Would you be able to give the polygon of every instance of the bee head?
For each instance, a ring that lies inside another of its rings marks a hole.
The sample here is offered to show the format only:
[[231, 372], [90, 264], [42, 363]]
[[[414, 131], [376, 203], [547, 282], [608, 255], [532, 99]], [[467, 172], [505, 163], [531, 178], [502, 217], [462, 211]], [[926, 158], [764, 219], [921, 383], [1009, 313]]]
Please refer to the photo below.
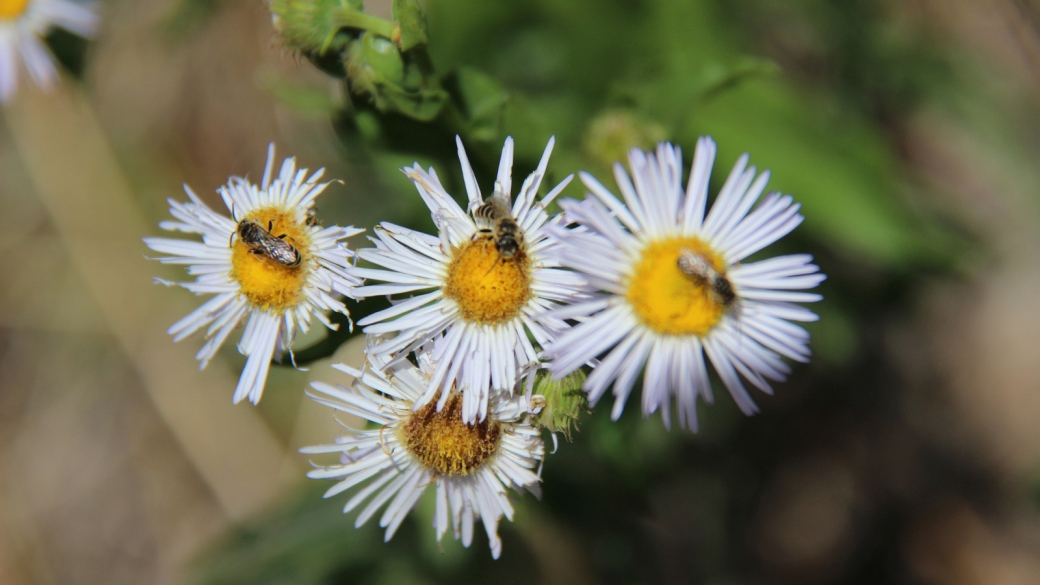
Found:
[[515, 238], [511, 235], [503, 235], [496, 240], [495, 244], [501, 258], [508, 260], [514, 258], [519, 250], [519, 245]]

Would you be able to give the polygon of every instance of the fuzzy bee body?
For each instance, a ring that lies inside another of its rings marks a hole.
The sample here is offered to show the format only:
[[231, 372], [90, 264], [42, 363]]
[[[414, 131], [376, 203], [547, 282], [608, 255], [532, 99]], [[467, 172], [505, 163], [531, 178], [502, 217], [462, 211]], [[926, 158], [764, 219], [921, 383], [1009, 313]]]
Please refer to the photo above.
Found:
[[683, 248], [680, 253], [677, 263], [679, 270], [700, 285], [705, 287], [715, 301], [727, 308], [733, 305], [736, 301], [737, 297], [732, 285], [726, 275], [716, 270], [711, 260], [702, 254]]
[[490, 233], [501, 258], [508, 260], [514, 258], [519, 251], [523, 238], [522, 231], [512, 215], [509, 195], [496, 190], [492, 195], [474, 210], [474, 216], [483, 219], [493, 227], [480, 229], [480, 233]]
[[302, 258], [298, 250], [291, 244], [284, 240], [285, 236], [274, 237], [270, 232], [273, 226], [271, 221], [266, 229], [254, 219], [244, 219], [238, 223], [236, 233], [245, 246], [249, 248], [250, 253], [264, 256], [279, 264], [290, 267], [298, 266], [301, 262]]

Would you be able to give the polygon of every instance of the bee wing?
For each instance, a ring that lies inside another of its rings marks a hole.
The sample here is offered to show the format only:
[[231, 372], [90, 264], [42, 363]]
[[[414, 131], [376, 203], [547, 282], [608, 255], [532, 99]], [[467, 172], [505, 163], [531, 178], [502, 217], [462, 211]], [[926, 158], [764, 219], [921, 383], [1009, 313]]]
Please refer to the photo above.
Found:
[[496, 219], [503, 217], [512, 217], [511, 193], [500, 191], [496, 189], [489, 200], [495, 212]]
[[483, 220], [487, 224], [483, 227], [489, 227], [495, 223], [498, 219], [505, 217], [511, 217], [511, 204], [509, 195], [497, 190], [473, 211], [474, 218]]

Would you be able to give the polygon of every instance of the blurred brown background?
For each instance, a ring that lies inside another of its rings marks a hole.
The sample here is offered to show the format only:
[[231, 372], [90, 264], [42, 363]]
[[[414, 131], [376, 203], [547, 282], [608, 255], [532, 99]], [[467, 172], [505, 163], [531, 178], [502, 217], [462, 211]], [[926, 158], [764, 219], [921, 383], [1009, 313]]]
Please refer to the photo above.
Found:
[[[214, 15], [180, 38], [157, 33], [180, 5], [173, 0], [115, 0], [103, 3], [103, 28], [89, 50], [84, 85], [71, 79], [49, 97], [23, 83], [19, 96], [0, 116], [0, 583], [5, 585], [178, 583], [187, 563], [232, 524], [272, 504], [302, 481], [307, 462], [294, 449], [333, 437], [331, 415], [301, 402], [301, 389], [311, 375], [332, 376], [318, 363], [308, 372], [277, 370], [260, 409], [229, 404], [240, 362], [231, 346], [203, 373], [193, 365], [198, 339], [172, 344], [163, 331], [196, 303], [189, 293], [150, 284], [153, 274], [183, 280], [182, 274], [145, 261], [139, 237], [157, 234], [156, 222], [166, 216], [165, 198], [183, 199], [182, 182], [216, 205], [214, 190], [232, 174], [259, 177], [269, 141], [310, 169], [324, 166], [345, 184], [329, 187], [360, 226], [370, 227], [381, 211], [372, 201], [380, 186], [337, 141], [327, 114], [302, 115], [273, 99], [269, 79], [282, 78], [337, 98], [340, 88], [306, 62], [299, 63], [275, 41], [267, 9], [257, 0], [216, 2]], [[1038, 208], [1037, 162], [1008, 149], [979, 122], [950, 118], [939, 108], [921, 108], [895, 136], [908, 167], [940, 200], [931, 202], [968, 227], [983, 244], [959, 278], [938, 277], [915, 293], [911, 307], [887, 321], [877, 348], [899, 364], [901, 426], [862, 421], [868, 431], [819, 448], [777, 470], [753, 514], [757, 537], [748, 546], [778, 581], [824, 582], [843, 562], [869, 492], [902, 493], [918, 489], [916, 451], [922, 439], [985, 471], [985, 493], [1001, 495], [984, 505], [952, 496], [934, 500], [898, 529], [899, 554], [916, 583], [1040, 584], [1040, 521], [1025, 492], [1040, 473], [1040, 231]], [[923, 0], [884, 4], [894, 26], [926, 27], [952, 51], [988, 70], [992, 89], [1007, 106], [1040, 100], [1040, 7], [1024, 0]], [[794, 76], [813, 65], [798, 62], [797, 40], [777, 35], [764, 49]], [[548, 546], [534, 552], [547, 566], [579, 562]], [[388, 2], [368, 2], [369, 11], [388, 16]], [[342, 348], [335, 360], [357, 358], [357, 345]]]

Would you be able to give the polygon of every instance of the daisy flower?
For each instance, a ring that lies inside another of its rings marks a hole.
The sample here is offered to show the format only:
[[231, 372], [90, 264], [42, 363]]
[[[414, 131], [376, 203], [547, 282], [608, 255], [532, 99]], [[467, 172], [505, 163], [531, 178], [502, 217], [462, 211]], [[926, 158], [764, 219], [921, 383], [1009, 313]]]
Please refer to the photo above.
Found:
[[329, 183], [319, 183], [323, 168], [307, 178], [307, 169], [296, 170], [295, 159], [285, 159], [278, 176], [272, 179], [275, 147], [271, 144], [262, 183], [258, 186], [236, 176], [218, 190], [233, 219], [212, 210], [187, 186], [188, 204], [170, 200], [171, 214], [178, 220], [161, 222], [162, 229], [202, 235], [202, 241], [161, 238], [145, 238], [146, 246], [167, 256], [157, 259], [163, 263], [188, 265], [188, 273], [197, 277], [194, 282], [174, 283], [158, 280], [161, 284], [181, 286], [197, 294], [217, 295], [167, 330], [178, 341], [204, 328], [207, 340], [197, 355], [203, 369], [232, 332], [243, 321], [246, 325], [237, 349], [248, 358], [233, 397], [235, 404], [247, 397], [255, 404], [260, 401], [273, 355], [288, 349], [297, 329], [308, 332], [313, 318], [332, 330], [338, 328], [325, 315], [330, 311], [350, 315], [338, 295], [348, 295], [361, 281], [345, 272], [354, 254], [341, 241], [364, 231], [351, 227], [320, 227], [313, 217], [314, 200]]
[[463, 419], [469, 423], [485, 419], [491, 390], [511, 391], [522, 373], [539, 365], [538, 352], [528, 335], [543, 347], [568, 326], [561, 319], [534, 320], [534, 315], [585, 295], [584, 281], [572, 272], [561, 270], [546, 252], [551, 244], [545, 228], [553, 222], [544, 209], [572, 179], [568, 177], [541, 199], [536, 199], [554, 142], [551, 138], [535, 171], [526, 179], [512, 205], [507, 207], [512, 185], [513, 140], [506, 138], [490, 203], [497, 197], [502, 212], [495, 214], [491, 205], [486, 205], [460, 139], [456, 141], [469, 202], [464, 211], [445, 190], [433, 169], [425, 171], [417, 164], [404, 170], [431, 211], [439, 232], [437, 237], [386, 223], [376, 228], [375, 247], [358, 250], [359, 258], [385, 269], [351, 268], [350, 274], [384, 283], [357, 288], [357, 298], [422, 291], [358, 322], [367, 334], [394, 337], [372, 349], [379, 354], [403, 359], [413, 350], [433, 340], [433, 361], [442, 365], [432, 376], [415, 406], [422, 407], [439, 393], [438, 410], [444, 408], [455, 387], [461, 389]]
[[439, 411], [432, 402], [415, 409], [437, 369], [428, 352], [418, 355], [419, 368], [402, 359], [390, 364], [384, 354], [373, 352], [370, 357], [372, 367], [359, 371], [343, 365], [332, 366], [356, 378], [349, 388], [312, 381], [313, 399], [336, 410], [355, 415], [377, 426], [338, 437], [335, 444], [302, 448], [303, 453], [341, 453], [339, 465], [316, 468], [307, 475], [312, 478], [331, 478], [340, 480], [324, 494], [327, 498], [367, 482], [345, 505], [345, 514], [367, 502], [354, 524], [358, 528], [386, 505], [379, 522], [388, 541], [428, 487], [434, 484], [436, 503], [433, 524], [439, 542], [448, 529], [467, 547], [472, 543], [474, 524], [479, 518], [487, 533], [493, 558], [498, 558], [502, 549], [497, 527], [502, 516], [512, 521], [514, 512], [507, 490], [538, 492], [539, 474], [535, 471], [545, 455], [539, 430], [530, 425], [531, 404], [525, 396], [494, 391], [489, 400], [488, 414], [480, 423], [466, 424], [462, 416], [463, 398], [453, 388]]
[[61, 27], [85, 38], [93, 37], [97, 24], [97, 17], [92, 7], [67, 0], [0, 0], [0, 102], [8, 102], [17, 89], [19, 55], [33, 81], [44, 90], [50, 89], [57, 82], [57, 72], [53, 58], [42, 39], [53, 26]]
[[819, 301], [821, 295], [800, 291], [816, 287], [825, 277], [805, 254], [782, 256], [745, 264], [741, 261], [792, 231], [803, 219], [791, 197], [772, 192], [756, 206], [769, 178], [768, 170], [757, 176], [746, 154], [739, 159], [710, 210], [705, 214], [710, 175], [716, 148], [711, 138], [699, 139], [686, 192], [681, 188], [682, 162], [680, 149], [662, 142], [655, 154], [634, 150], [629, 155], [632, 177], [616, 162], [614, 176], [624, 199], [624, 204], [590, 174], [580, 175], [591, 196], [582, 201], [561, 201], [567, 218], [578, 227], [555, 230], [561, 244], [553, 248], [561, 264], [582, 273], [603, 294], [551, 313], [552, 317], [574, 319], [580, 323], [545, 348], [550, 370], [558, 378], [588, 363], [596, 364], [583, 386], [594, 405], [612, 383], [615, 400], [612, 415], [618, 418], [638, 376], [643, 370], [642, 407], [646, 416], [660, 409], [666, 425], [670, 423], [669, 405], [674, 395], [680, 426], [696, 429], [696, 397], [713, 402], [705, 355], [745, 415], [758, 411], [741, 378], [770, 395], [770, 381], [784, 381], [791, 369], [780, 356], [802, 362], [809, 361], [808, 332], [790, 321], [815, 321], [818, 316], [794, 303]]

